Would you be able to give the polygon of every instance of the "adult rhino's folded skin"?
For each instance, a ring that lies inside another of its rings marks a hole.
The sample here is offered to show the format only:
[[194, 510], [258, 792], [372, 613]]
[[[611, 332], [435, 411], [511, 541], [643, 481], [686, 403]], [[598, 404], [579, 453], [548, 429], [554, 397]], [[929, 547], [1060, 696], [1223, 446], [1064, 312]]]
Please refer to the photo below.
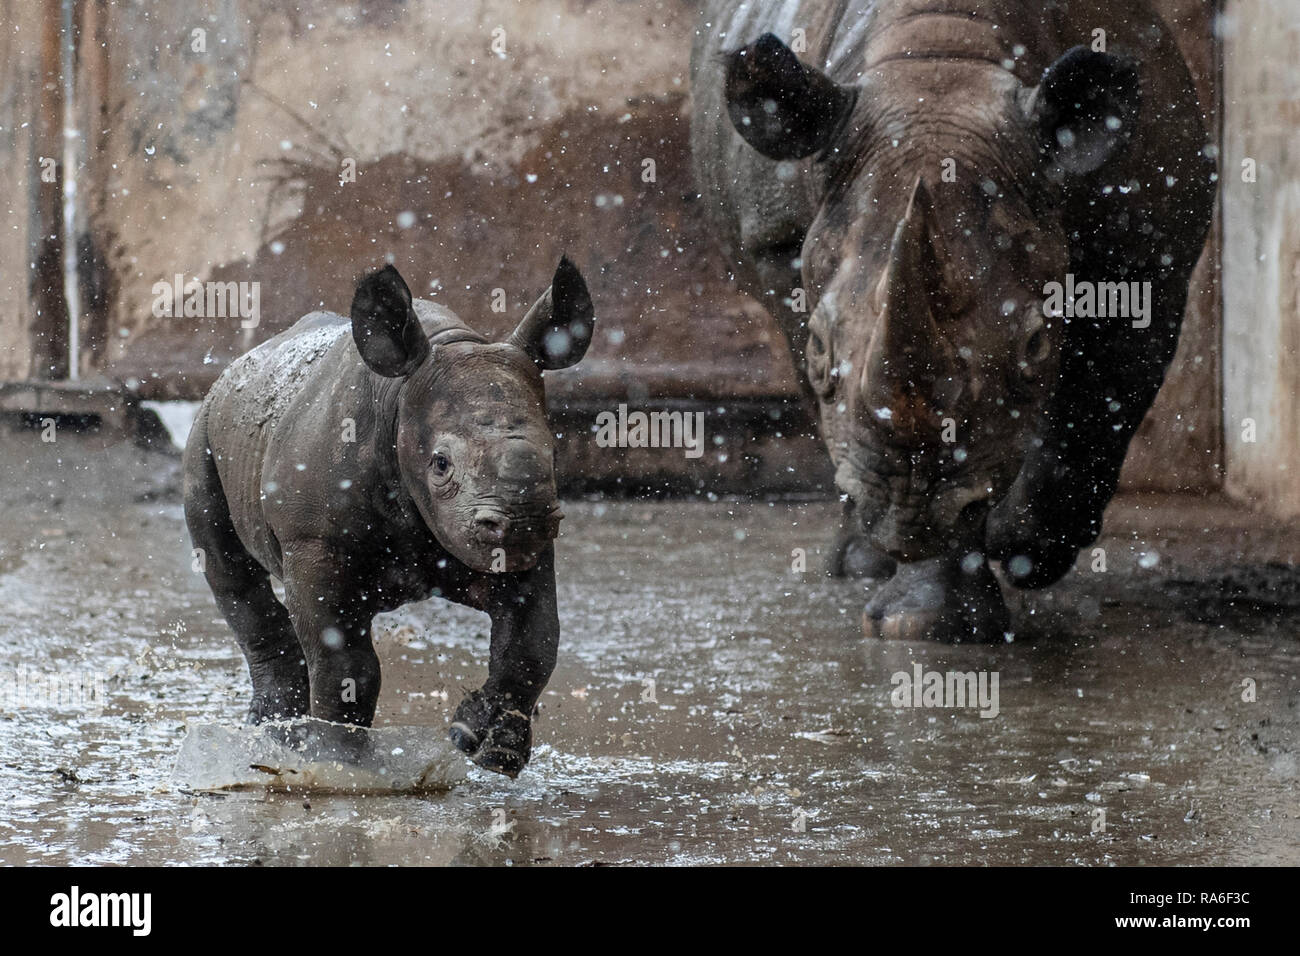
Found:
[[[504, 343], [491, 343], [433, 302], [416, 300], [391, 264], [365, 276], [357, 285], [349, 317], [317, 311], [234, 362], [216, 382], [199, 410], [185, 453], [185, 514], [194, 544], [203, 555], [207, 580], [248, 661], [253, 688], [249, 722], [310, 716], [368, 727], [374, 716], [381, 675], [369, 632], [373, 615], [435, 595], [488, 612], [492, 621], [488, 679], [458, 709], [451, 739], [479, 764], [514, 778], [529, 759], [532, 711], [555, 665], [559, 633], [552, 546], [560, 522], [542, 374], [580, 361], [594, 333], [594, 310], [582, 275], [563, 258], [549, 287]], [[285, 602], [276, 600], [268, 575], [284, 581]]]
[[[746, 289], [775, 312], [812, 401], [847, 504], [828, 570], [887, 578], [899, 561], [906, 567], [873, 595], [863, 620], [867, 634], [886, 637], [997, 640], [1010, 625], [989, 559], [1000, 560], [1013, 585], [1043, 587], [1068, 572], [1079, 549], [1094, 541], [1130, 441], [1155, 397], [1176, 347], [1190, 278], [1209, 229], [1216, 172], [1192, 78], [1167, 27], [1143, 0], [709, 0], [702, 11], [692, 59], [692, 146], [697, 186], [717, 237]], [[1064, 287], [1081, 289], [1109, 308], [1059, 309], [1047, 292]]]

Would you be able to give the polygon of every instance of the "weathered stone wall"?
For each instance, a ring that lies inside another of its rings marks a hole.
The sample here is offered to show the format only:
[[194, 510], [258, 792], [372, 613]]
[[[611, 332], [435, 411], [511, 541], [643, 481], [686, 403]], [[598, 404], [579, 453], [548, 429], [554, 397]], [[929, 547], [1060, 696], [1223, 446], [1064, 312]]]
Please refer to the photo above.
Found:
[[[105, 318], [106, 357], [117, 374], [137, 378], [145, 395], [198, 395], [229, 358], [316, 306], [346, 311], [356, 274], [391, 257], [418, 295], [433, 296], [485, 331], [504, 334], [543, 287], [563, 250], [585, 270], [599, 309], [602, 331], [580, 372], [587, 392], [647, 396], [693, 394], [702, 397], [790, 393], [794, 384], [764, 312], [729, 288], [723, 265], [701, 236], [687, 163], [687, 36], [692, 12], [680, 3], [489, 2], [207, 4], [205, 18], [161, 4], [141, 4], [108, 14], [105, 112], [119, 116], [97, 151], [109, 187], [91, 225], [116, 289]], [[151, 285], [174, 274], [260, 283], [262, 324], [250, 334], [231, 321], [197, 322], [150, 316]], [[194, 25], [207, 29], [207, 55], [189, 51]], [[496, 289], [506, 291], [507, 311], [491, 311]], [[339, 182], [347, 160], [355, 162], [356, 182]], [[497, 28], [504, 51], [491, 50]]]
[[62, 294], [60, 209], [62, 190], [62, 95], [59, 76], [59, 31], [58, 4], [44, 0], [0, 0], [0, 169], [4, 170], [5, 187], [0, 193], [0, 303], [0, 380], [55, 377], [65, 372], [67, 318]]

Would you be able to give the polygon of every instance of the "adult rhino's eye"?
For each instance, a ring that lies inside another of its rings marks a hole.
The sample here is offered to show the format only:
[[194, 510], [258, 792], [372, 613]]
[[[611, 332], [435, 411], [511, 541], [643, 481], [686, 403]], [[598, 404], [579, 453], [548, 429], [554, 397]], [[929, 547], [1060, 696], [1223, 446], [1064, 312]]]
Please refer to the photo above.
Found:
[[436, 452], [433, 457], [431, 464], [434, 471], [437, 475], [446, 475], [450, 468], [450, 461], [444, 453], [440, 452]]
[[826, 343], [815, 328], [810, 327], [810, 333], [806, 351], [806, 362], [809, 381], [816, 393], [827, 400], [834, 393], [835, 381], [831, 352]]
[[1026, 342], [1025, 351], [1026, 360], [1031, 363], [1040, 363], [1048, 357], [1051, 347], [1051, 342], [1045, 329], [1039, 328], [1032, 333]]
[[1039, 382], [1045, 373], [1045, 364], [1052, 353], [1052, 341], [1048, 329], [1041, 325], [1020, 340], [1017, 357], [1017, 368], [1012, 380], [1013, 392], [1019, 400], [1028, 400], [1032, 394], [1031, 383]]
[[1024, 341], [1024, 361], [1033, 368], [1047, 361], [1048, 357], [1052, 352], [1052, 339], [1049, 335], [1047, 330], [1040, 325]]

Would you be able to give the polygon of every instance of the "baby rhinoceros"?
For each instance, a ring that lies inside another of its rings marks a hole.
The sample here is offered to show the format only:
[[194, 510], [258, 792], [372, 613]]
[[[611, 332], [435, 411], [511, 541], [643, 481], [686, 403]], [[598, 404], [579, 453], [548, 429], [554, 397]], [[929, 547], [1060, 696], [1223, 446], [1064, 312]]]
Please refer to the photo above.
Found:
[[[570, 366], [582, 359], [595, 329], [592, 302], [579, 270], [563, 258], [549, 287], [505, 342], [490, 343], [442, 306], [413, 297], [397, 270], [389, 265], [358, 282], [349, 318], [317, 311], [238, 359], [219, 377], [201, 406], [185, 451], [185, 515], [209, 585], [247, 660], [254, 689], [248, 722], [303, 716], [364, 726], [373, 722], [380, 685], [380, 665], [370, 639], [374, 615], [435, 595], [487, 612], [492, 620], [487, 681], [461, 701], [450, 730], [453, 743], [483, 767], [515, 777], [530, 758], [532, 711], [555, 665], [559, 632], [552, 544], [560, 523], [542, 371]], [[284, 584], [284, 604], [272, 592], [270, 575]]]

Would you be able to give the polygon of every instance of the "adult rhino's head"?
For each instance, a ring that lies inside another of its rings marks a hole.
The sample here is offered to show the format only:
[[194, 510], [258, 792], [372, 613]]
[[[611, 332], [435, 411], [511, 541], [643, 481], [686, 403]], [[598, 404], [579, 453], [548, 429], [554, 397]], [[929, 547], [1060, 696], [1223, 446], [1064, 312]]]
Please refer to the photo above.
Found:
[[407, 284], [391, 265], [364, 277], [358, 284], [351, 309], [353, 337], [363, 361], [379, 376], [402, 379], [397, 402], [396, 451], [402, 482], [430, 530], [446, 549], [471, 568], [484, 571], [528, 570], [556, 534], [561, 520], [553, 469], [553, 441], [546, 414], [542, 371], [570, 367], [583, 357], [594, 333], [594, 308], [581, 274], [567, 258], [562, 258], [551, 284], [505, 341], [493, 344], [461, 325], [434, 334], [432, 344], [420, 325]]
[[878, 545], [904, 561], [932, 557], [979, 533], [985, 511], [1005, 493], [1018, 471], [1056, 376], [1063, 335], [1062, 320], [1044, 314], [1044, 284], [1061, 280], [1068, 266], [1068, 242], [1061, 216], [1072, 183], [1095, 172], [1121, 152], [1138, 116], [1137, 72], [1117, 57], [1076, 47], [1047, 68], [1037, 86], [1026, 86], [1000, 65], [982, 60], [885, 59], [854, 85], [842, 85], [803, 63], [769, 33], [727, 57], [726, 102], [734, 127], [750, 146], [772, 159], [791, 163], [776, 174], [795, 173], [793, 162], [814, 156], [808, 179], [817, 211], [796, 263], [810, 310], [806, 365], [841, 488], [868, 511], [860, 515]]

